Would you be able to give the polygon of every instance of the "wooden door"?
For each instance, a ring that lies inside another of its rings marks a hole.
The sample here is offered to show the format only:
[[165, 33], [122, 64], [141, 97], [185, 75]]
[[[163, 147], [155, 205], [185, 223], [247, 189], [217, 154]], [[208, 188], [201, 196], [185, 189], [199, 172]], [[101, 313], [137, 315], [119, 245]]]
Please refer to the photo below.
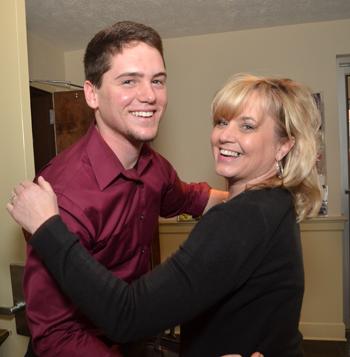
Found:
[[35, 170], [36, 173], [56, 155], [54, 124], [50, 114], [53, 107], [52, 99], [52, 93], [32, 87], [30, 87], [31, 114], [32, 120], [33, 148], [34, 152]]
[[85, 100], [84, 93], [81, 89], [76, 91], [62, 92], [55, 92], [54, 94], [55, 129], [56, 139], [56, 152], [57, 154], [77, 141], [80, 137], [84, 135], [94, 119], [93, 109], [89, 108]]

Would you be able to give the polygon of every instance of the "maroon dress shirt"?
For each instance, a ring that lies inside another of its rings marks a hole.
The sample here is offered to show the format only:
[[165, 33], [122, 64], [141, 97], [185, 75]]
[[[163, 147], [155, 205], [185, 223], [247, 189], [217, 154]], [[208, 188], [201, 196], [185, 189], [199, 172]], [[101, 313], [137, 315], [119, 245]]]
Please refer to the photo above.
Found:
[[[131, 281], [149, 270], [151, 241], [155, 233], [159, 216], [170, 217], [184, 212], [198, 217], [203, 211], [209, 198], [209, 187], [206, 183], [188, 184], [180, 181], [175, 171], [168, 161], [145, 144], [135, 168], [126, 171], [116, 156], [104, 141], [93, 125], [86, 135], [75, 144], [52, 160], [40, 174], [52, 184], [57, 195], [62, 218], [72, 232], [76, 233], [80, 238], [81, 244], [100, 262], [119, 277], [127, 281]], [[28, 254], [24, 278], [24, 287], [28, 322], [32, 336], [34, 349], [39, 356], [94, 357], [121, 356], [118, 347], [109, 345], [100, 331], [92, 325], [62, 293], [33, 250], [28, 245]]]

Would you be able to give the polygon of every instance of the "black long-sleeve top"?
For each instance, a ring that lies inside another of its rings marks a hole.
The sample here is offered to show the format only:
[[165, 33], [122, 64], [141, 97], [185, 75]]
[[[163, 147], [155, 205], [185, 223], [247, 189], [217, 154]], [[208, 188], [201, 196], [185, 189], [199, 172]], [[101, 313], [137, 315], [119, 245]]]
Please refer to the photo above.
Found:
[[119, 280], [93, 259], [79, 243], [77, 238], [69, 232], [58, 216], [53, 217], [37, 230], [30, 242], [64, 291], [94, 323], [105, 331], [109, 337], [119, 342], [124, 342], [152, 335], [169, 327], [181, 324], [181, 355], [188, 357], [213, 357], [231, 353], [238, 353], [245, 357], [258, 350], [267, 357], [298, 357], [303, 355], [301, 349], [301, 337], [298, 327], [304, 287], [304, 278], [300, 234], [290, 193], [282, 189], [262, 189], [248, 191], [227, 202], [212, 208], [196, 225], [188, 239], [172, 257], [149, 273], [130, 284]]

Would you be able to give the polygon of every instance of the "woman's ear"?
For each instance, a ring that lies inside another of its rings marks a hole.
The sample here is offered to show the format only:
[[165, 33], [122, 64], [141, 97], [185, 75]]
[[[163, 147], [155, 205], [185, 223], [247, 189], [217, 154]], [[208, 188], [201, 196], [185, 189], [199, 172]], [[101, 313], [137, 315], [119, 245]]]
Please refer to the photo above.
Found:
[[281, 161], [289, 152], [293, 147], [295, 143], [295, 139], [296, 138], [292, 137], [284, 140], [281, 144], [278, 150], [276, 155], [276, 159], [277, 161]]
[[90, 81], [86, 80], [84, 83], [84, 93], [86, 101], [89, 107], [90, 107], [93, 109], [97, 109], [98, 107], [98, 97], [96, 92], [96, 88]]

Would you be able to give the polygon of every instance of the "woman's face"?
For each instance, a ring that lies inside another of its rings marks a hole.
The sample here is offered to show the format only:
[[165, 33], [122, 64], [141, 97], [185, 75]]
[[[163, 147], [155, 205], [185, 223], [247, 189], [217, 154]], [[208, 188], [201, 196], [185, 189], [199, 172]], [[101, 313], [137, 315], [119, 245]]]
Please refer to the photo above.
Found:
[[211, 140], [212, 147], [216, 168], [216, 173], [228, 179], [230, 186], [234, 185], [240, 192], [244, 190], [247, 184], [257, 184], [267, 179], [276, 175], [276, 160], [281, 160], [288, 152], [291, 146], [287, 140], [282, 141], [276, 134], [275, 120], [270, 116], [262, 111], [259, 98], [254, 92], [249, 98], [245, 106], [239, 115], [233, 118], [222, 118], [217, 120], [212, 131]]

